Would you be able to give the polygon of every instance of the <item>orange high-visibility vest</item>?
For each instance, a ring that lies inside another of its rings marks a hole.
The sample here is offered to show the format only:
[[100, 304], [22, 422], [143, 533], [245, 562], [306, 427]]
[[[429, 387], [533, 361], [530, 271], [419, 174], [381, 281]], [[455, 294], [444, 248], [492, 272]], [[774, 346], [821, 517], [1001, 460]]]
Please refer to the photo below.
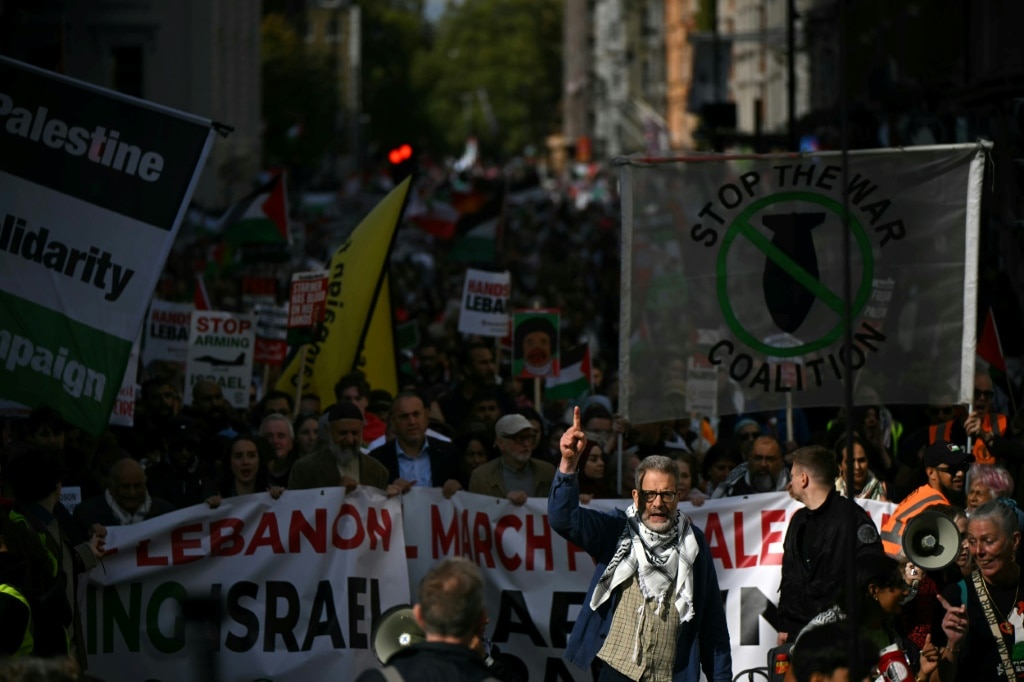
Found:
[[902, 537], [905, 529], [910, 520], [926, 508], [941, 504], [949, 504], [948, 500], [942, 493], [927, 484], [918, 488], [908, 495], [897, 507], [882, 527], [881, 537], [884, 550], [890, 556], [896, 557], [902, 550]]
[[[929, 445], [938, 440], [944, 440], [950, 442], [954, 421], [950, 421], [943, 424], [929, 426]], [[975, 457], [975, 461], [984, 464], [993, 464], [997, 462], [981, 438], [975, 438], [972, 447], [972, 453]], [[999, 414], [995, 415], [998, 430], [992, 428], [991, 415], [986, 414], [982, 423], [982, 430], [992, 432], [998, 435], [1006, 433], [1007, 421], [1006, 416]], [[938, 437], [940, 427], [942, 431], [942, 437]]]

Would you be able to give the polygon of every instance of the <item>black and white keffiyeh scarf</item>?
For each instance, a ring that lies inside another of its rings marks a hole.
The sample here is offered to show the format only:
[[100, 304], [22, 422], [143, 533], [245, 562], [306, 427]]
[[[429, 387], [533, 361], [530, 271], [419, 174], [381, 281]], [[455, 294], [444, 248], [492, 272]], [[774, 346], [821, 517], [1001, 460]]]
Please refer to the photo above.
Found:
[[656, 603], [655, 614], [659, 614], [665, 603], [671, 601], [678, 611], [681, 623], [693, 619], [693, 565], [698, 553], [698, 544], [689, 519], [677, 509], [676, 525], [668, 533], [658, 533], [646, 527], [637, 516], [636, 506], [632, 504], [626, 511], [627, 521], [614, 554], [594, 589], [590, 604], [591, 608], [595, 610], [608, 599], [613, 590], [636, 574], [644, 599], [653, 599]]

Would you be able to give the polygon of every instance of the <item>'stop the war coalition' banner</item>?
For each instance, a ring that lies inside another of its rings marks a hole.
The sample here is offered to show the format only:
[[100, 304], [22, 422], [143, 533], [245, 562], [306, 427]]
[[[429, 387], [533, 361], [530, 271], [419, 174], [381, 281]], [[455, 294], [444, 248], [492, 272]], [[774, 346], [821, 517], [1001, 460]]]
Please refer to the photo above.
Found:
[[0, 396], [32, 407], [45, 404], [55, 407], [68, 421], [95, 433], [107, 423], [134, 339], [211, 145], [213, 131], [209, 121], [5, 59], [0, 59]]
[[[842, 405], [846, 379], [856, 382], [855, 402], [952, 404], [970, 402], [973, 385], [979, 221], [982, 179], [988, 143], [849, 152], [847, 167], [838, 152], [760, 156], [710, 156], [679, 159], [622, 159], [623, 254], [620, 370], [636, 390], [621, 398], [624, 410], [633, 421], [646, 422], [681, 416], [665, 396], [686, 379], [686, 366], [708, 367], [720, 377], [717, 407], [728, 413], [780, 407]], [[846, 342], [844, 276], [846, 243], [849, 247], [851, 341]], [[854, 377], [845, 377], [847, 361]]]

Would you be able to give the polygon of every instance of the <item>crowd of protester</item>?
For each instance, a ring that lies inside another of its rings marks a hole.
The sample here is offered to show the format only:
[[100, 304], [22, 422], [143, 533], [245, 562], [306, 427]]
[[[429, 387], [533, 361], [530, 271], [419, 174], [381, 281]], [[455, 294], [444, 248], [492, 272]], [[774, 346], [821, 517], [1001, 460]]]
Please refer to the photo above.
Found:
[[[200, 504], [216, 507], [229, 497], [247, 494], [288, 495], [288, 490], [328, 485], [372, 485], [393, 497], [418, 484], [442, 488], [448, 497], [463, 490], [506, 498], [517, 504], [546, 494], [561, 458], [558, 442], [578, 404], [587, 443], [579, 463], [580, 500], [630, 498], [634, 485], [633, 471], [648, 455], [666, 455], [678, 463], [678, 500], [701, 506], [709, 498], [792, 490], [792, 454], [811, 444], [826, 449], [835, 470], [826, 488], [841, 494], [899, 503], [931, 483], [954, 518], [958, 510], [981, 514], [1002, 533], [1014, 533], [987, 502], [1023, 500], [1018, 478], [1024, 458], [1024, 411], [1009, 410], [1011, 395], [997, 392], [987, 373], [977, 375], [973, 407], [926, 405], [890, 406], [862, 391], [851, 415], [832, 407], [798, 410], [799, 431], [785, 435], [777, 412], [725, 415], [709, 420], [692, 414], [656, 423], [628, 423], [618, 410], [618, 209], [606, 178], [596, 172], [569, 192], [546, 183], [524, 200], [516, 200], [517, 178], [505, 179], [496, 265], [512, 272], [514, 307], [540, 306], [561, 309], [561, 348], [588, 342], [594, 359], [591, 394], [576, 401], [536, 401], [532, 383], [510, 378], [508, 352], [492, 339], [463, 336], [456, 330], [465, 263], [444, 257], [452, 245], [404, 225], [390, 274], [396, 320], [415, 322], [419, 342], [405, 360], [396, 394], [369, 384], [359, 371], [335, 378], [334, 403], [255, 386], [246, 409], [232, 408], [216, 382], [200, 381], [186, 389], [180, 367], [158, 362], [143, 368], [133, 427], [111, 427], [97, 436], [72, 426], [45, 405], [26, 418], [5, 420], [0, 468], [4, 511], [0, 533], [0, 655], [72, 656], [83, 669], [86, 664], [74, 594], [78, 579], [102, 557], [105, 527], [137, 523], [172, 510]], [[964, 641], [954, 627], [962, 600], [946, 601], [947, 609], [922, 609], [910, 623], [887, 601], [868, 613], [871, 628], [914, 640], [915, 671], [937, 676], [957, 674], [936, 643]], [[902, 564], [881, 562], [858, 574], [857, 599], [871, 598], [882, 589], [904, 590], [905, 556]], [[311, 257], [327, 260], [332, 225], [310, 218], [304, 237]], [[944, 594], [966, 573], [959, 571], [912, 582], [920, 594]], [[942, 443], [957, 444], [972, 457], [949, 466], [928, 459], [929, 448]], [[238, 304], [237, 285], [224, 273], [210, 284], [215, 297]], [[199, 252], [192, 246], [176, 251], [168, 268], [177, 281]], [[61, 490], [79, 490], [73, 515], [60, 502]], [[1013, 509], [1014, 528], [1024, 528], [1024, 513]], [[434, 178], [433, 192], [452, 180]], [[987, 660], [989, 650], [971, 655]]]

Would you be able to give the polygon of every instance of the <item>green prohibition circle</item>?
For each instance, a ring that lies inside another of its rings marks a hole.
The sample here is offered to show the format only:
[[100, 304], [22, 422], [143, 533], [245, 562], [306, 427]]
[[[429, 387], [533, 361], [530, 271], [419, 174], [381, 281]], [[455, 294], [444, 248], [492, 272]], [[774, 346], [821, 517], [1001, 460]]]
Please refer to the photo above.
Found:
[[[803, 270], [792, 272], [787, 258], [764, 236], [750, 225], [749, 220], [767, 206], [788, 201], [798, 201], [820, 205], [842, 218], [844, 211], [840, 203], [831, 198], [808, 192], [787, 192], [762, 198], [747, 207], [728, 227], [718, 253], [716, 271], [718, 301], [728, 326], [739, 339], [751, 348], [772, 356], [793, 357], [819, 350], [836, 342], [843, 333], [843, 301]], [[732, 243], [740, 236], [744, 236], [769, 258], [774, 261], [837, 313], [838, 320], [835, 326], [821, 338], [795, 347], [781, 348], [767, 345], [744, 328], [737, 317], [728, 297], [726, 259]], [[870, 241], [861, 224], [854, 216], [847, 213], [850, 228], [862, 257], [863, 269], [861, 281], [851, 307], [851, 319], [862, 311], [870, 296], [873, 279], [874, 264]]]

